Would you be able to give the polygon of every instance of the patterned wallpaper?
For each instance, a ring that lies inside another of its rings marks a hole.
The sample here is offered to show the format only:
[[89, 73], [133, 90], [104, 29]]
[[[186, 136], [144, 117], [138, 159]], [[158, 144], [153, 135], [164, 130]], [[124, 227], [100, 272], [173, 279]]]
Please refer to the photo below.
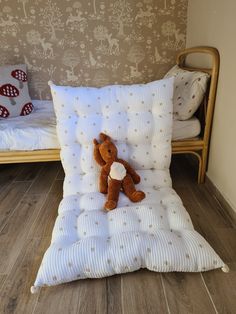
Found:
[[124, 84], [146, 82], [162, 77], [174, 62], [177, 51], [185, 46], [187, 10], [187, 0], [106, 0], [102, 1], [94, 0], [0, 0], [0, 64], [7, 64], [26, 63], [29, 71], [31, 96], [35, 99], [50, 99], [50, 93], [47, 83], [49, 79], [61, 84], [100, 86], [113, 83], [120, 83]]

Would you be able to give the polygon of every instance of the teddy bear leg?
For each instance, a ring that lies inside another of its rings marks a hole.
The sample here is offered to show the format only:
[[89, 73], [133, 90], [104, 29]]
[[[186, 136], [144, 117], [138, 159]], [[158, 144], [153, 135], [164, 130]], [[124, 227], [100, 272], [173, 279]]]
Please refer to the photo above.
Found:
[[118, 201], [122, 181], [114, 179], [110, 179], [108, 183], [108, 190], [107, 201], [105, 202], [104, 209], [108, 211], [113, 209], [116, 208]]
[[101, 193], [106, 194], [107, 194], [108, 188], [108, 177], [104, 169], [103, 168], [100, 175], [99, 184], [99, 189]]
[[144, 199], [145, 197], [145, 193], [141, 191], [137, 191], [135, 187], [134, 183], [131, 176], [128, 173], [123, 180], [122, 185], [124, 192], [129, 199], [133, 202], [138, 202]]

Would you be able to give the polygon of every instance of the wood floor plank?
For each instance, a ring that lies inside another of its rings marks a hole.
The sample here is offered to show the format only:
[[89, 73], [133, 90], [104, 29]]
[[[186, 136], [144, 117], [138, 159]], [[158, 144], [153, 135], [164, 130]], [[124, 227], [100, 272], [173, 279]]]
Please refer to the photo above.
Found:
[[200, 274], [190, 273], [162, 273], [163, 282], [169, 307], [171, 313], [191, 314], [195, 313], [196, 314], [208, 314], [215, 313], [215, 311], [211, 301], [203, 283]]
[[40, 237], [51, 237], [53, 226], [54, 226], [58, 211], [58, 207], [62, 198], [62, 186], [63, 182], [59, 180], [55, 180], [53, 184], [49, 194], [48, 194], [42, 207], [36, 219], [30, 227], [29, 236]]
[[230, 257], [230, 259], [229, 260], [225, 260], [226, 263], [231, 262], [236, 262], [236, 229], [232, 228], [217, 228], [216, 231], [222, 242], [223, 243], [224, 243], [225, 248], [227, 251]]
[[61, 166], [59, 169], [59, 171], [56, 179], [59, 180], [64, 180], [65, 175], [62, 165]]
[[11, 183], [21, 170], [21, 165], [19, 164], [15, 164], [11, 165], [9, 164], [7, 165], [0, 165], [0, 191], [2, 192], [3, 189]]
[[203, 273], [203, 277], [210, 294], [218, 312], [221, 314], [236, 313], [236, 263], [229, 264], [230, 269], [230, 273], [225, 273], [220, 270], [211, 271]]
[[22, 168], [20, 172], [15, 176], [14, 181], [31, 181], [35, 180], [35, 179], [43, 168], [44, 164], [45, 163], [25, 163], [27, 164], [22, 164]]
[[191, 188], [190, 189], [187, 185], [183, 188], [178, 187], [177, 191], [183, 202], [186, 209], [190, 215], [192, 221], [195, 229], [209, 242], [214, 249], [220, 256], [225, 262], [233, 261], [231, 256], [227, 250], [224, 242], [214, 228], [214, 219], [209, 219], [205, 213], [205, 209], [200, 206], [195, 194], [193, 192]]
[[47, 243], [49, 239], [41, 238], [36, 238], [32, 239], [28, 239], [25, 244], [12, 269], [11, 273], [7, 277], [0, 292], [0, 313], [12, 314], [14, 313], [19, 314], [17, 313], [32, 314], [39, 295], [32, 295], [30, 292], [30, 288], [34, 281], [37, 270], [41, 261], [41, 258], [46, 246], [45, 242]]
[[53, 287], [42, 289], [36, 306], [33, 314], [55, 313], [60, 314], [68, 313], [73, 314], [91, 314], [95, 313], [102, 314], [107, 314], [106, 283], [106, 279], [87, 279], [73, 282], [68, 284], [64, 284], [57, 287]]
[[1, 193], [0, 198], [0, 230], [3, 228], [7, 221], [14, 211], [16, 207], [22, 198], [24, 194], [28, 189], [30, 186], [31, 182], [23, 182], [19, 183], [17, 182], [13, 182]]
[[214, 221], [214, 227], [219, 228], [229, 227], [233, 227], [233, 223], [229, 221], [229, 217], [225, 215], [222, 214], [222, 209], [218, 202], [211, 196], [203, 185], [198, 185], [196, 188], [192, 189], [193, 194], [194, 193], [199, 205], [202, 207], [205, 212], [206, 217], [207, 216], [208, 220], [210, 219]]
[[168, 313], [167, 306], [165, 301], [165, 297], [161, 281], [161, 275], [157, 273], [146, 270], [142, 270], [132, 273], [128, 273], [122, 276], [121, 284], [122, 298], [122, 309], [124, 314], [134, 314], [141, 313], [145, 314]]
[[43, 193], [47, 194], [48, 193], [51, 186], [57, 175], [59, 170], [60, 164], [59, 162], [49, 162], [44, 164], [42, 171], [41, 171], [29, 190], [28, 192], [29, 194], [32, 193], [32, 194]]
[[30, 194], [24, 196], [9, 219], [7, 225], [1, 230], [0, 235], [0, 246], [1, 250], [0, 259], [0, 273], [8, 273], [12, 267], [24, 244], [26, 240], [27, 235], [33, 222], [36, 218], [45, 199], [45, 195], [41, 194], [33, 195], [35, 194]]
[[121, 314], [122, 312], [122, 308], [121, 289], [121, 275], [114, 275], [116, 276], [108, 277], [107, 280], [107, 313], [117, 314]]

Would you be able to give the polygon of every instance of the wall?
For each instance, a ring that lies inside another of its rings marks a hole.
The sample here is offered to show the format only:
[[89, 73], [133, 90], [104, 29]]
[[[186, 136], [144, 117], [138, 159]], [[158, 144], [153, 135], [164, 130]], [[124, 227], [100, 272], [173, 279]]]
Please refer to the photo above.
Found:
[[220, 52], [221, 60], [220, 72], [216, 104], [214, 117], [208, 172], [208, 176], [236, 212], [236, 119], [236, 96], [235, 98], [236, 82], [235, 76], [236, 70], [235, 54], [236, 48], [236, 42], [235, 38], [236, 32], [236, 20], [235, 16], [236, 10], [236, 0], [230, 0], [224, 1], [220, 0], [189, 0], [188, 7], [187, 42], [187, 47], [198, 45], [209, 45], [217, 47]]
[[60, 84], [101, 86], [110, 83], [120, 83], [145, 82], [161, 78], [174, 62], [176, 51], [185, 47], [187, 0], [144, 0], [140, 1], [132, 0], [106, 0], [102, 1], [92, 0], [83, 1], [65, 0], [0, 0], [0, 64], [6, 64], [27, 63], [30, 76], [30, 91], [33, 98], [45, 99], [50, 98], [49, 89], [46, 82], [50, 79]]

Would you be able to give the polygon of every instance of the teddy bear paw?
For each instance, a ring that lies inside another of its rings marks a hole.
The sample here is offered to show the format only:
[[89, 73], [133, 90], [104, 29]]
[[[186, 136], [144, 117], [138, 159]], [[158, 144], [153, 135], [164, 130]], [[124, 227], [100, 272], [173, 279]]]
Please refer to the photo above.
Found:
[[117, 204], [118, 203], [113, 200], [110, 200], [106, 201], [106, 202], [104, 206], [104, 209], [108, 211], [109, 211], [116, 208]]
[[140, 183], [141, 179], [139, 175], [137, 175], [133, 177], [133, 181], [135, 185], [136, 184]]
[[130, 197], [130, 200], [133, 202], [138, 202], [142, 201], [145, 197], [145, 193], [142, 191], [134, 191]]
[[107, 188], [103, 189], [100, 189], [100, 193], [105, 194], [107, 194]]

